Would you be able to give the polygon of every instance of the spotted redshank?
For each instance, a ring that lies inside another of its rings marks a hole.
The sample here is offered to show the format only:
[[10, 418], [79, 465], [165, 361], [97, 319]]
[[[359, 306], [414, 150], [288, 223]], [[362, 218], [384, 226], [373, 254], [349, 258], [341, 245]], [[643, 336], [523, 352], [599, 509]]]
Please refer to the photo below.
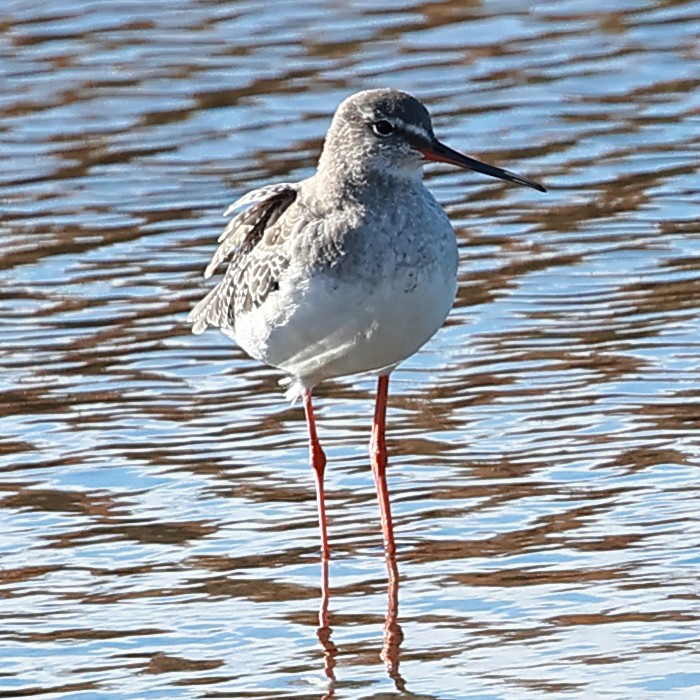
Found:
[[393, 89], [372, 89], [352, 95], [339, 106], [330, 126], [315, 174], [301, 182], [270, 185], [247, 193], [227, 210], [227, 215], [237, 212], [219, 238], [220, 245], [204, 274], [207, 278], [228, 258], [228, 265], [223, 278], [188, 315], [196, 335], [209, 326], [217, 327], [236, 341], [250, 356], [285, 372], [289, 378], [288, 399], [302, 398], [308, 427], [310, 459], [315, 475], [322, 557], [329, 558], [324, 495], [325, 458], [317, 433], [312, 405], [312, 389], [325, 379], [371, 371], [379, 375], [370, 447], [371, 462], [378, 499], [386, 554], [393, 555], [395, 548], [386, 477], [385, 419], [390, 371], [424, 345], [442, 325], [453, 304], [457, 287], [458, 252], [455, 234], [443, 209], [422, 182], [422, 165], [427, 161], [440, 161], [543, 191], [544, 187], [534, 181], [462, 154], [437, 141], [427, 108], [412, 95]]

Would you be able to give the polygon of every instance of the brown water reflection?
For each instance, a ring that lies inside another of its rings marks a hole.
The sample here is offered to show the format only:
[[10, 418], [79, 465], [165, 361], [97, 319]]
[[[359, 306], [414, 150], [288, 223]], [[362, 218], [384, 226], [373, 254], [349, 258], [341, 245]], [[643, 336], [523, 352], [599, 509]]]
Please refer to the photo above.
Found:
[[[383, 646], [379, 656], [385, 664], [387, 675], [394, 683], [396, 690], [402, 693], [408, 692], [405, 680], [400, 672], [400, 664], [401, 644], [404, 638], [403, 631], [398, 621], [399, 589], [400, 576], [395, 557], [386, 554], [387, 582], [387, 609], [384, 624], [384, 635]], [[322, 646], [324, 659], [324, 672], [329, 682], [328, 692], [322, 698], [335, 698], [337, 681], [335, 671], [338, 655], [340, 651], [332, 639], [333, 630], [330, 625], [331, 617], [329, 610], [332, 596], [329, 575], [329, 560], [325, 558], [321, 560], [321, 606], [319, 612], [319, 626], [317, 630], [317, 636]], [[371, 666], [374, 662], [372, 656], [367, 657], [366, 652], [357, 650], [356, 664], [362, 666]], [[350, 649], [344, 650], [345, 654], [352, 653]], [[352, 620], [345, 620], [346, 624]]]
[[[136, 2], [83, 4], [12, 2], [0, 9], [0, 266], [0, 529], [0, 697], [339, 698], [690, 698], [700, 693], [697, 488], [700, 459], [700, 276], [698, 155], [698, 2], [506, 2], [362, 3]], [[327, 501], [333, 560], [325, 571], [318, 561], [314, 498], [301, 409], [285, 405], [275, 374], [255, 364], [215, 332], [193, 339], [183, 317], [202, 292], [201, 273], [223, 224], [220, 213], [236, 196], [267, 181], [300, 179], [310, 172], [334, 106], [351, 91], [387, 84], [413, 91], [429, 105], [445, 141], [476, 156], [545, 180], [547, 198], [439, 167], [428, 171], [429, 184], [456, 224], [462, 259], [459, 299], [447, 325], [425, 350], [395, 374], [389, 416], [390, 477], [400, 576], [382, 558], [380, 528], [366, 450], [375, 382], [367, 377], [329, 384], [320, 392], [319, 429], [329, 457]]]

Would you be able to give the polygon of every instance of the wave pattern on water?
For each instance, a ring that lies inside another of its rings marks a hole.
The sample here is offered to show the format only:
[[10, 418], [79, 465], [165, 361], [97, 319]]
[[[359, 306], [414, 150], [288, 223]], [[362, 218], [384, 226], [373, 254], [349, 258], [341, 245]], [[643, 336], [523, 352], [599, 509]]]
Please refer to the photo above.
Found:
[[[506, 0], [482, 2], [222, 3], [212, 0], [66, 4], [12, 0], [0, 14], [0, 209], [0, 318], [0, 557], [0, 697], [389, 698], [412, 693], [421, 698], [687, 698], [698, 692], [698, 468], [700, 464], [700, 357], [699, 2], [542, 2], [531, 8]], [[454, 146], [546, 182], [546, 196], [443, 167], [428, 169], [427, 180], [456, 225], [462, 260], [457, 305], [444, 330], [393, 376], [389, 421], [390, 481], [398, 547], [398, 572], [384, 566], [367, 454], [373, 381], [363, 377], [330, 383], [319, 390], [320, 432], [329, 454], [328, 503], [333, 560], [327, 572], [319, 565], [314, 496], [301, 409], [285, 405], [276, 373], [251, 361], [219, 333], [191, 337], [184, 315], [207, 288], [200, 275], [214, 248], [227, 202], [265, 182], [297, 179], [310, 174], [334, 105], [354, 90], [388, 84], [410, 90], [430, 105], [440, 137]]]

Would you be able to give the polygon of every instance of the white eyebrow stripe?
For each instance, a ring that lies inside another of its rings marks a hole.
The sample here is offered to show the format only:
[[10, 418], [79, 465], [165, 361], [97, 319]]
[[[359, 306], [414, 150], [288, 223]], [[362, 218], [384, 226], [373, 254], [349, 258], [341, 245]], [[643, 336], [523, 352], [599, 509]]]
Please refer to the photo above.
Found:
[[431, 141], [432, 137], [425, 129], [420, 126], [413, 124], [404, 124], [404, 131], [407, 132], [416, 137], [418, 137], [424, 140]]

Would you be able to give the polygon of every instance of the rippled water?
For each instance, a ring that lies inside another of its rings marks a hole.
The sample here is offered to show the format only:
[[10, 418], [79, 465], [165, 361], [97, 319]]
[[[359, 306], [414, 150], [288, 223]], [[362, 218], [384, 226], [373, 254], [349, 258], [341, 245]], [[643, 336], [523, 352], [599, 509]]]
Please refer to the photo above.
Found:
[[[394, 2], [218, 2], [214, 0], [83, 2], [9, 0], [0, 10], [0, 235], [2, 340], [0, 344], [0, 697], [121, 698], [700, 698], [698, 468], [700, 464], [700, 2]], [[366, 448], [375, 382], [364, 377], [329, 384], [319, 391], [319, 430], [329, 453], [328, 502], [333, 559], [326, 573], [319, 563], [314, 496], [302, 411], [284, 403], [277, 374], [248, 359], [220, 333], [191, 336], [184, 315], [208, 286], [200, 277], [224, 222], [220, 211], [255, 185], [310, 175], [334, 106], [354, 90], [385, 85], [408, 89], [428, 103], [443, 141], [546, 183], [547, 196], [439, 166], [427, 169], [428, 182], [457, 227], [462, 257], [460, 297], [449, 322], [426, 348], [394, 374], [389, 419], [390, 483], [398, 549], [398, 571], [386, 570]]]

